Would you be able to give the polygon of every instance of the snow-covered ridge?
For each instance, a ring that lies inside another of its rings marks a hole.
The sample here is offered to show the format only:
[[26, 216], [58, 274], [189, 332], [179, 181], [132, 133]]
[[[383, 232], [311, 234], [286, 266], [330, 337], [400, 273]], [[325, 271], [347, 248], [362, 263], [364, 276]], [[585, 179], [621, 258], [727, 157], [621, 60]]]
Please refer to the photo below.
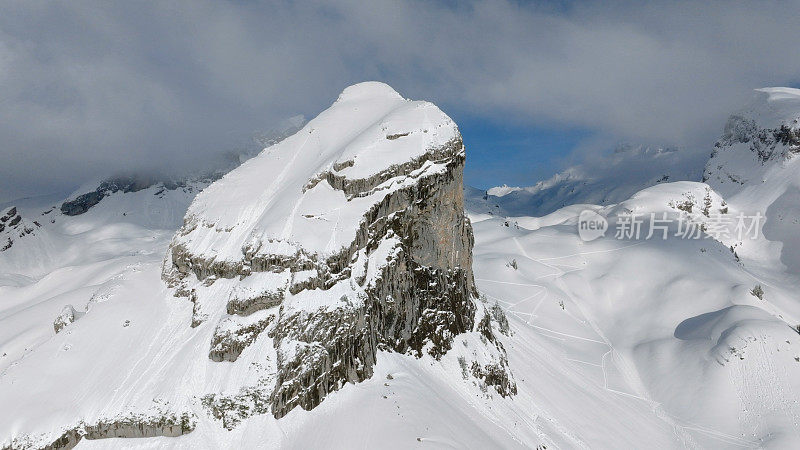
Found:
[[518, 191], [524, 189], [519, 187], [512, 187], [505, 184], [500, 186], [493, 187], [487, 190], [487, 194], [493, 196], [498, 197], [502, 197], [510, 193]]
[[[254, 248], [255, 243], [263, 244], [269, 241], [293, 242], [302, 241], [306, 250], [330, 254], [351, 242], [363, 210], [377, 198], [349, 202], [345, 193], [325, 183], [308, 186], [310, 182], [329, 173], [350, 182], [369, 179], [389, 167], [411, 161], [460, 137], [453, 121], [431, 103], [406, 100], [385, 84], [370, 81], [347, 88], [334, 104], [294, 135], [275, 145], [228, 174], [197, 197], [188, 212], [185, 225], [176, 239], [176, 245], [183, 245], [194, 255], [218, 261], [237, 261], [243, 259], [243, 248]], [[206, 239], [201, 236], [224, 232], [226, 239]], [[390, 184], [381, 187], [384, 193], [397, 187]], [[439, 170], [432, 161], [425, 170]]]

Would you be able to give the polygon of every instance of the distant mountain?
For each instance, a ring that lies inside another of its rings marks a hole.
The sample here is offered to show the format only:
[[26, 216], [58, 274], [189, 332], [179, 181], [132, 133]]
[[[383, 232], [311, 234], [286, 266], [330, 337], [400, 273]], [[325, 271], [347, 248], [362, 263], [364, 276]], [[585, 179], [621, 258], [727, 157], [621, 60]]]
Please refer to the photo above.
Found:
[[60, 209], [63, 214], [70, 216], [82, 214], [101, 201], [104, 197], [117, 192], [129, 193], [138, 191], [159, 184], [166, 190], [173, 190], [191, 185], [207, 185], [216, 180], [259, 153], [265, 148], [276, 144], [295, 133], [305, 124], [305, 117], [298, 115], [281, 122], [278, 127], [269, 132], [256, 134], [249, 145], [243, 147], [238, 150], [225, 153], [222, 158], [208, 170], [179, 177], [160, 175], [140, 174], [136, 173], [119, 175], [107, 178], [98, 183], [96, 188], [90, 183], [79, 189], [61, 204]]
[[700, 181], [703, 163], [694, 163], [691, 158], [687, 159], [686, 150], [679, 148], [666, 148], [627, 144], [620, 144], [609, 157], [596, 161], [591, 161], [571, 167], [531, 186], [521, 187], [498, 186], [481, 193], [471, 191], [467, 198], [468, 209], [481, 212], [508, 216], [544, 216], [565, 206], [576, 204], [606, 205], [620, 202], [642, 189], [659, 183], [684, 180]]

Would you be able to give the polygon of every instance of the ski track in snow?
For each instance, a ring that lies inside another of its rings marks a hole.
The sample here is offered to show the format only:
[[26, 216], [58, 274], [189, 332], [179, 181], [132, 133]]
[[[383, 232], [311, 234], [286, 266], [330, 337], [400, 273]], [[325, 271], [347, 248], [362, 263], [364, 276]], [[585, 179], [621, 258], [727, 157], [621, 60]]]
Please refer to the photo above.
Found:
[[[303, 200], [306, 197], [301, 195], [295, 202], [291, 211], [291, 212], [287, 218], [282, 231], [281, 236], [283, 240], [287, 240], [291, 239], [295, 219]], [[306, 136], [306, 138], [303, 143], [295, 152], [291, 160], [283, 170], [278, 178], [283, 179], [288, 173], [290, 168], [293, 167], [297, 158], [301, 153], [313, 133], [313, 131]]]
[[787, 374], [782, 372], [783, 378], [779, 375], [773, 360], [775, 356], [767, 347], [768, 337], [763, 335], [753, 337], [753, 341], [743, 349], [744, 359], [739, 359], [738, 355], [731, 355], [729, 364], [733, 366], [733, 370], [729, 371], [732, 383], [736, 386], [737, 394], [744, 408], [741, 418], [742, 435], [756, 437], [760, 435], [765, 424], [766, 415], [777, 413], [790, 417], [796, 434], [800, 431], [798, 425], [800, 418], [790, 403], [789, 398], [795, 398], [790, 386], [785, 378]]

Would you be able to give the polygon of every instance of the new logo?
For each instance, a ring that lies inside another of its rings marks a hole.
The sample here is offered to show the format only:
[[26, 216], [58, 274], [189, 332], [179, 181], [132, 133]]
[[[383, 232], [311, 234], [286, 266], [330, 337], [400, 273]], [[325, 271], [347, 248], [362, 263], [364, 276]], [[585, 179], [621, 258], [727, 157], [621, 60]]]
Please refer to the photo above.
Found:
[[583, 210], [580, 214], [578, 220], [578, 233], [580, 238], [584, 241], [591, 241], [604, 236], [608, 228], [608, 223], [607, 219], [595, 211], [589, 210]]

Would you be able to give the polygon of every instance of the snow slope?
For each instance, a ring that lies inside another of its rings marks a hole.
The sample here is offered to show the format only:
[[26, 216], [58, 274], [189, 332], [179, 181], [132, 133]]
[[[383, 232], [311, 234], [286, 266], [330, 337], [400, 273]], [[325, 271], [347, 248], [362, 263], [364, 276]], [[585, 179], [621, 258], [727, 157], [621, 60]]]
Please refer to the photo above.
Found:
[[83, 312], [91, 302], [105, 300], [118, 288], [120, 281], [146, 262], [160, 261], [174, 230], [181, 222], [182, 213], [201, 186], [190, 186], [175, 190], [165, 190], [159, 185], [135, 193], [115, 194], [104, 199], [98, 207], [80, 216], [68, 217], [59, 212], [60, 203], [48, 198], [43, 201], [23, 202], [17, 207], [23, 223], [34, 224], [32, 233], [15, 237], [14, 245], [0, 254], [0, 343], [0, 372], [4, 370], [53, 337], [53, 320], [65, 305], [71, 305]]
[[[797, 418], [799, 413], [800, 335], [790, 327], [800, 322], [800, 307], [794, 297], [799, 280], [758, 258], [773, 244], [761, 236], [738, 261], [726, 245], [708, 237], [699, 240], [667, 239], [617, 240], [612, 233], [596, 241], [584, 242], [577, 237], [577, 207], [539, 220], [526, 230], [527, 218], [476, 218], [475, 276], [480, 290], [506, 307], [512, 322], [519, 327], [508, 353], [513, 369], [519, 370], [522, 338], [551, 349], [548, 357], [587, 374], [583, 382], [621, 402], [624, 397], [645, 410], [636, 420], [669, 428], [669, 434], [646, 433], [665, 440], [637, 446], [706, 448], [759, 447], [785, 448], [800, 441]], [[597, 209], [614, 223], [618, 215], [627, 211], [665, 213], [674, 218], [683, 213], [669, 205], [681, 200], [687, 192], [703, 192], [707, 187], [698, 183], [668, 183], [643, 191], [620, 205]], [[612, 447], [618, 446], [592, 435], [589, 446]], [[749, 293], [758, 282], [767, 292], [763, 301]], [[541, 386], [540, 396], [552, 395], [553, 386]], [[735, 202], [728, 202], [731, 215], [738, 212]]]
[[[513, 335], [503, 340], [520, 392], [512, 401], [482, 390], [455, 388], [464, 384], [456, 357], [440, 362], [381, 352], [373, 379], [343, 388], [312, 411], [295, 410], [277, 422], [269, 414], [253, 416], [228, 432], [212, 419], [199, 414], [197, 431], [177, 438], [83, 440], [79, 448], [223, 448], [229, 446], [304, 447], [335, 444], [340, 448], [380, 445], [401, 448], [419, 446], [531, 448], [543, 443], [550, 448], [590, 447], [595, 448], [701, 448], [781, 446], [799, 439], [795, 425], [800, 337], [774, 314], [797, 318], [798, 312], [768, 311], [774, 302], [791, 304], [792, 285], [767, 287], [767, 304], [748, 294], [757, 276], [736, 262], [727, 248], [713, 241], [662, 241], [622, 242], [612, 238], [584, 243], [576, 236], [576, 211], [542, 219], [535, 230], [506, 225], [498, 217], [476, 222], [475, 270], [478, 287], [490, 303], [496, 301], [507, 311]], [[71, 407], [60, 412], [61, 419], [73, 416], [76, 406], [86, 419], [114, 414], [121, 404], [147, 411], [155, 397], [175, 405], [174, 383], [191, 390], [196, 384], [218, 383], [223, 392], [231, 382], [257, 376], [258, 368], [221, 377], [206, 356], [207, 346], [187, 347], [177, 356], [164, 351], [188, 339], [200, 341], [184, 324], [191, 305], [176, 300], [165, 301], [166, 292], [157, 292], [160, 257], [153, 256], [115, 278], [117, 295], [94, 305], [86, 315], [27, 354], [18, 364], [36, 368], [34, 373], [2, 376], [3, 382], [42, 384], [73, 372], [79, 386], [137, 386], [135, 399], [120, 393], [113, 402], [93, 389], [67, 389], [64, 395]], [[32, 416], [39, 430], [60, 426], [58, 419], [47, 421], [39, 403], [14, 411], [13, 429], [30, 429]], [[627, 207], [675, 212], [668, 204], [694, 185], [669, 186], [668, 192], [658, 192], [645, 202], [630, 201]], [[252, 363], [271, 347], [261, 344], [246, 350], [241, 357]], [[94, 361], [90, 372], [81, 364], [64, 367], [65, 359]], [[39, 315], [39, 322], [49, 327], [57, 312]], [[101, 268], [87, 263], [85, 272], [102, 273]], [[174, 381], [174, 373], [193, 374]], [[29, 400], [38, 394], [23, 392], [22, 397]], [[508, 266], [515, 259], [518, 269]]]

